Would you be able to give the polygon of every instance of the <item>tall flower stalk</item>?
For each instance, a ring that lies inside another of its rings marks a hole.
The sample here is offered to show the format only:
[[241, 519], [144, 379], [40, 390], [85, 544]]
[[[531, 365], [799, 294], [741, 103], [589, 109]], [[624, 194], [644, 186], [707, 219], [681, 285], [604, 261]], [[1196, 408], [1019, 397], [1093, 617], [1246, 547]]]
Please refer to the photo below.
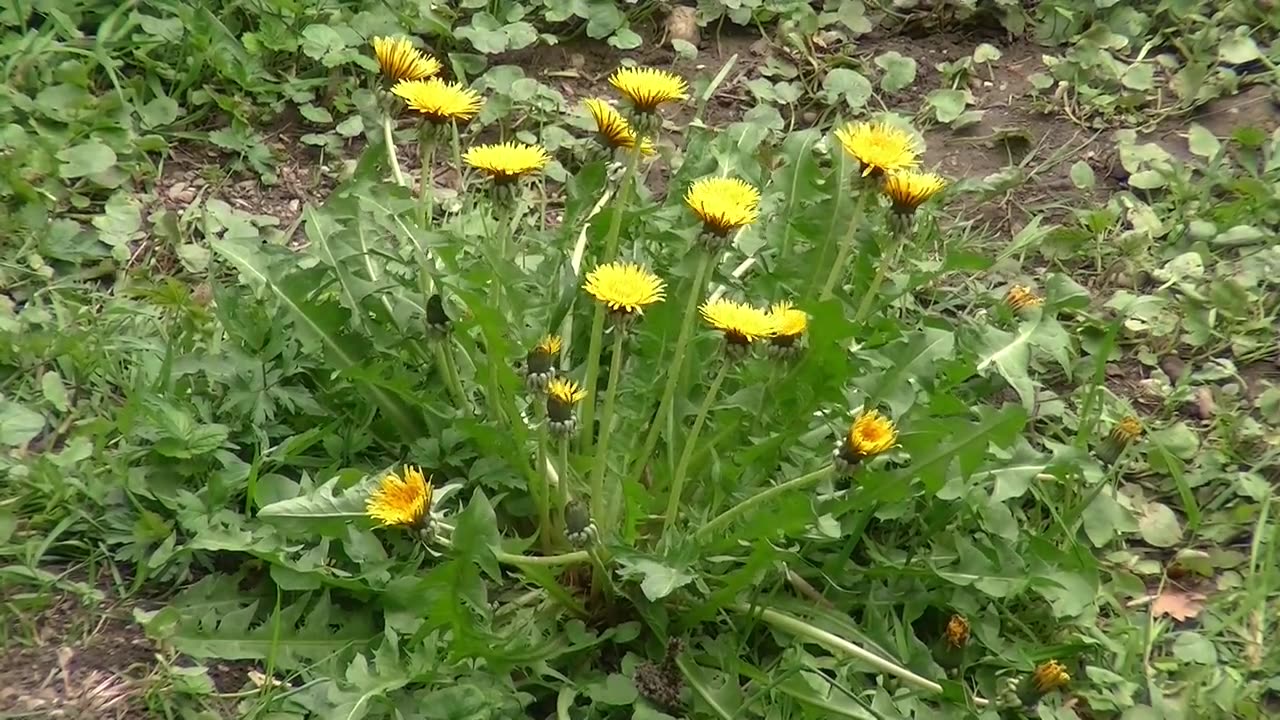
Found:
[[[643, 138], [634, 142], [628, 156], [628, 163], [619, 184], [612, 215], [605, 239], [605, 248], [601, 262], [606, 263], [614, 261], [617, 256], [622, 219], [627, 207], [630, 193], [642, 153]], [[603, 346], [603, 334], [606, 309], [603, 305], [597, 305], [593, 316], [587, 356], [588, 360], [585, 379], [586, 387], [593, 388], [598, 381], [600, 365], [600, 356]], [[585, 427], [592, 428], [594, 420], [594, 403], [587, 405], [583, 411], [583, 419]], [[595, 435], [589, 431], [581, 436], [581, 450], [585, 453], [590, 453]]]
[[612, 435], [614, 409], [621, 378], [625, 330], [621, 327], [615, 327], [615, 337], [612, 346], [609, 381], [600, 418], [601, 426], [601, 435], [600, 442], [596, 449], [591, 479], [591, 514], [598, 524], [605, 517], [608, 506], [604, 479]]
[[428, 123], [423, 123], [419, 131], [419, 155], [421, 164], [420, 179], [418, 217], [418, 226], [424, 229], [428, 228], [433, 216], [434, 168], [434, 159], [437, 133], [436, 127]]
[[699, 407], [676, 468], [672, 484], [670, 488], [664, 519], [663, 534], [667, 533], [673, 525], [678, 513], [688, 469], [697, 448], [697, 442], [703, 425], [711, 406], [718, 395], [720, 388], [730, 369], [730, 363], [726, 360], [720, 366]]

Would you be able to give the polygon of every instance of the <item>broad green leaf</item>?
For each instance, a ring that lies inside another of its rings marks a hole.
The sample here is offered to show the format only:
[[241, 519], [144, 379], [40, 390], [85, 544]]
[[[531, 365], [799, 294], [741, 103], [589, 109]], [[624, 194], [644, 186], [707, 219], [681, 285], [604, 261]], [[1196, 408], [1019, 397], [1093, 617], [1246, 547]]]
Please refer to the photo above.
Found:
[[1095, 496], [1083, 514], [1083, 527], [1092, 544], [1096, 547], [1103, 547], [1119, 535], [1133, 532], [1138, 529], [1137, 523], [1130, 512], [1115, 499], [1110, 489], [1104, 489]]
[[624, 706], [633, 704], [638, 696], [638, 692], [631, 678], [618, 673], [612, 673], [603, 680], [587, 686], [586, 693], [594, 702], [606, 705]]
[[1146, 506], [1138, 519], [1139, 531], [1144, 540], [1152, 546], [1164, 548], [1173, 546], [1181, 542], [1183, 535], [1183, 529], [1177, 517], [1171, 509], [1162, 503], [1152, 502]]
[[1202, 125], [1195, 123], [1191, 123], [1188, 130], [1188, 140], [1190, 152], [1205, 159], [1211, 159], [1217, 156], [1220, 149], [1220, 142], [1214, 134]]
[[1253, 38], [1248, 35], [1239, 32], [1223, 41], [1219, 47], [1218, 56], [1220, 61], [1232, 64], [1243, 64], [1256, 60], [1261, 57], [1261, 52]]
[[44, 416], [19, 403], [6, 400], [0, 400], [0, 446], [24, 448], [45, 428], [45, 421]]
[[913, 463], [894, 474], [894, 481], [904, 483], [919, 477], [928, 492], [935, 493], [945, 485], [947, 472], [954, 460], [959, 459], [962, 475], [969, 476], [985, 458], [988, 444], [996, 439], [1002, 444], [1009, 441], [1024, 426], [1027, 416], [1026, 411], [1017, 406], [1008, 406], [1001, 410], [990, 412], [978, 423], [969, 423], [957, 418], [947, 424], [951, 432], [942, 438], [932, 435], [917, 446], [913, 438], [903, 437], [903, 445], [910, 445], [913, 452]]
[[651, 559], [642, 557], [632, 558], [619, 557], [620, 568], [618, 574], [624, 578], [641, 577], [641, 590], [650, 601], [656, 601], [668, 596], [677, 589], [696, 579], [693, 575], [683, 568], [674, 568]]
[[1000, 59], [1002, 55], [999, 49], [988, 43], [981, 43], [975, 49], [972, 54], [973, 61], [980, 64], [992, 62]]
[[465, 509], [458, 517], [456, 527], [452, 536], [452, 543], [457, 556], [473, 561], [492, 577], [496, 579], [501, 577], [495, 553], [500, 549], [501, 539], [498, 530], [495, 512], [483, 490], [477, 489]]
[[936, 119], [941, 123], [948, 124], [956, 120], [964, 112], [968, 102], [968, 92], [957, 89], [941, 89], [931, 92], [926, 99], [926, 103], [933, 108]]
[[889, 51], [878, 56], [874, 63], [884, 71], [880, 81], [881, 87], [887, 92], [896, 92], [906, 88], [915, 80], [917, 72], [917, 65], [915, 59], [903, 55], [895, 51]]
[[1091, 189], [1096, 183], [1095, 175], [1091, 166], [1086, 162], [1082, 160], [1074, 163], [1070, 169], [1070, 175], [1073, 185], [1080, 189]]
[[1028, 374], [1028, 366], [1030, 358], [1030, 341], [1038, 326], [1036, 321], [1027, 321], [1022, 323], [1016, 335], [992, 326], [983, 329], [984, 355], [975, 368], [980, 374], [993, 366], [1018, 394], [1024, 407], [1030, 411], [1035, 405], [1035, 386]]
[[92, 225], [99, 230], [98, 240], [112, 246], [121, 246], [138, 239], [142, 221], [141, 214], [141, 205], [131, 193], [121, 191], [113, 194], [105, 204], [103, 214], [92, 219]]
[[366, 517], [366, 505], [369, 495], [377, 485], [381, 476], [372, 475], [344, 490], [340, 490], [339, 485], [343, 478], [337, 475], [307, 494], [269, 504], [259, 510], [258, 516], [266, 518], [284, 518], [317, 520], [330, 519], [354, 519]]
[[64, 412], [70, 409], [68, 395], [60, 374], [56, 370], [45, 371], [41, 377], [41, 387], [44, 398], [57, 410]]
[[1215, 646], [1209, 639], [1198, 633], [1190, 631], [1185, 631], [1177, 634], [1172, 646], [1173, 655], [1182, 661], [1205, 665], [1216, 665], [1218, 661], [1218, 656]]
[[828, 72], [823, 81], [823, 88], [833, 97], [842, 98], [851, 110], [858, 110], [865, 106], [872, 94], [872, 88], [870, 83], [865, 77], [853, 70], [845, 68], [837, 68]]
[[67, 179], [71, 179], [95, 175], [103, 172], [113, 167], [117, 161], [117, 155], [111, 148], [97, 140], [90, 140], [62, 150], [57, 154], [57, 158], [62, 161], [59, 171], [60, 176]]

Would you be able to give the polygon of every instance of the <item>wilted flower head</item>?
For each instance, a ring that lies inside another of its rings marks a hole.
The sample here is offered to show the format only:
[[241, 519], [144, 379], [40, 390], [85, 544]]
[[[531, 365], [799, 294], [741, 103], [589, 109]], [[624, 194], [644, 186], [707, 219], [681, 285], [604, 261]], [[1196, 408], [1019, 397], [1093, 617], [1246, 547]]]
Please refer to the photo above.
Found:
[[391, 472], [382, 478], [377, 489], [370, 496], [366, 504], [366, 514], [381, 526], [423, 527], [431, 507], [432, 487], [419, 468], [405, 465], [400, 475]]
[[441, 69], [440, 63], [435, 59], [414, 48], [409, 39], [402, 36], [395, 37], [373, 37], [372, 42], [375, 55], [383, 75], [393, 82], [404, 80], [419, 80], [438, 74]]
[[466, 164], [480, 171], [498, 183], [508, 183], [516, 180], [523, 176], [542, 169], [548, 164], [551, 158], [544, 147], [517, 142], [507, 142], [502, 144], [479, 145], [468, 150], [463, 157]]
[[1042, 306], [1044, 301], [1042, 297], [1038, 296], [1028, 285], [1014, 285], [1008, 291], [1005, 298], [1006, 305], [1015, 313], [1021, 313]]
[[917, 163], [918, 147], [913, 137], [907, 132], [888, 123], [859, 122], [846, 125], [834, 133], [845, 151], [862, 165], [862, 176], [876, 176], [914, 168]]
[[945, 180], [937, 174], [907, 170], [886, 175], [883, 181], [882, 190], [891, 201], [895, 212], [902, 214], [911, 214], [922, 204], [930, 199], [946, 186]]
[[[605, 144], [611, 147], [630, 149], [635, 147], [637, 135], [628, 120], [615, 108], [603, 99], [594, 98], [585, 100], [585, 105], [596, 123], [599, 135]], [[652, 141], [646, 138], [641, 140], [640, 152], [645, 155], [652, 155], [655, 151]]]
[[755, 187], [737, 178], [711, 177], [697, 180], [692, 184], [685, 197], [686, 203], [701, 220], [706, 231], [722, 238], [732, 231], [755, 222], [759, 213], [760, 193]]
[[966, 645], [970, 636], [970, 626], [966, 618], [958, 614], [953, 614], [947, 623], [945, 634], [947, 642], [952, 648], [960, 648]]
[[893, 422], [875, 410], [859, 412], [852, 422], [847, 433], [835, 452], [836, 464], [841, 470], [846, 472], [852, 469], [863, 460], [883, 453], [895, 447], [898, 433]]
[[636, 111], [642, 113], [653, 113], [660, 104], [675, 101], [687, 99], [687, 84], [681, 77], [667, 71], [651, 68], [620, 68], [609, 78], [609, 82], [628, 99]]
[[436, 124], [470, 121], [479, 111], [484, 102], [477, 93], [464, 87], [459, 83], [448, 83], [435, 77], [424, 80], [403, 80], [392, 87], [392, 93], [404, 100], [411, 109], [423, 115], [426, 120]]
[[1143, 434], [1143, 426], [1139, 419], [1131, 414], [1123, 418], [1113, 426], [1108, 435], [1097, 448], [1097, 455], [1105, 464], [1112, 464], [1117, 461], [1125, 449]]
[[587, 275], [584, 289], [598, 301], [606, 305], [612, 312], [629, 315], [641, 313], [646, 306], [665, 299], [665, 283], [645, 267], [634, 263], [616, 261], [598, 266]]

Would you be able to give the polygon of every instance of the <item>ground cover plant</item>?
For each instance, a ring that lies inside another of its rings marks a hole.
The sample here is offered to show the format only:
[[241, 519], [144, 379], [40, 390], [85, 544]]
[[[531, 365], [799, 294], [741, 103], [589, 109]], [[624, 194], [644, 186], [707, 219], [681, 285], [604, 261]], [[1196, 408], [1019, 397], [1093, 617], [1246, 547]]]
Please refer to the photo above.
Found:
[[557, 3], [256, 4], [214, 2], [19, 6], [0, 14], [8, 71], [1, 117], [0, 469], [0, 585], [5, 619], [0, 708], [17, 716], [225, 718], [1263, 718], [1278, 712], [1276, 491], [1280, 391], [1276, 387], [1280, 198], [1277, 16], [1269, 4], [947, 3]]

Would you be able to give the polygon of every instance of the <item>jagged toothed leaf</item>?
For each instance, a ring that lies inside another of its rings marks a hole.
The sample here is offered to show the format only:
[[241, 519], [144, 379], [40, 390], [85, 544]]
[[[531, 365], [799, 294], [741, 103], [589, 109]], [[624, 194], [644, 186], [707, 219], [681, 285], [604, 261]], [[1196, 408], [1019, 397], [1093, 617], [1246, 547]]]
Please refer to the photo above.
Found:
[[272, 503], [262, 508], [258, 513], [259, 517], [324, 520], [329, 519], [351, 519], [365, 516], [367, 499], [374, 486], [378, 483], [381, 474], [374, 474], [343, 490], [339, 489], [341, 476], [334, 477], [318, 487], [300, 496]]

